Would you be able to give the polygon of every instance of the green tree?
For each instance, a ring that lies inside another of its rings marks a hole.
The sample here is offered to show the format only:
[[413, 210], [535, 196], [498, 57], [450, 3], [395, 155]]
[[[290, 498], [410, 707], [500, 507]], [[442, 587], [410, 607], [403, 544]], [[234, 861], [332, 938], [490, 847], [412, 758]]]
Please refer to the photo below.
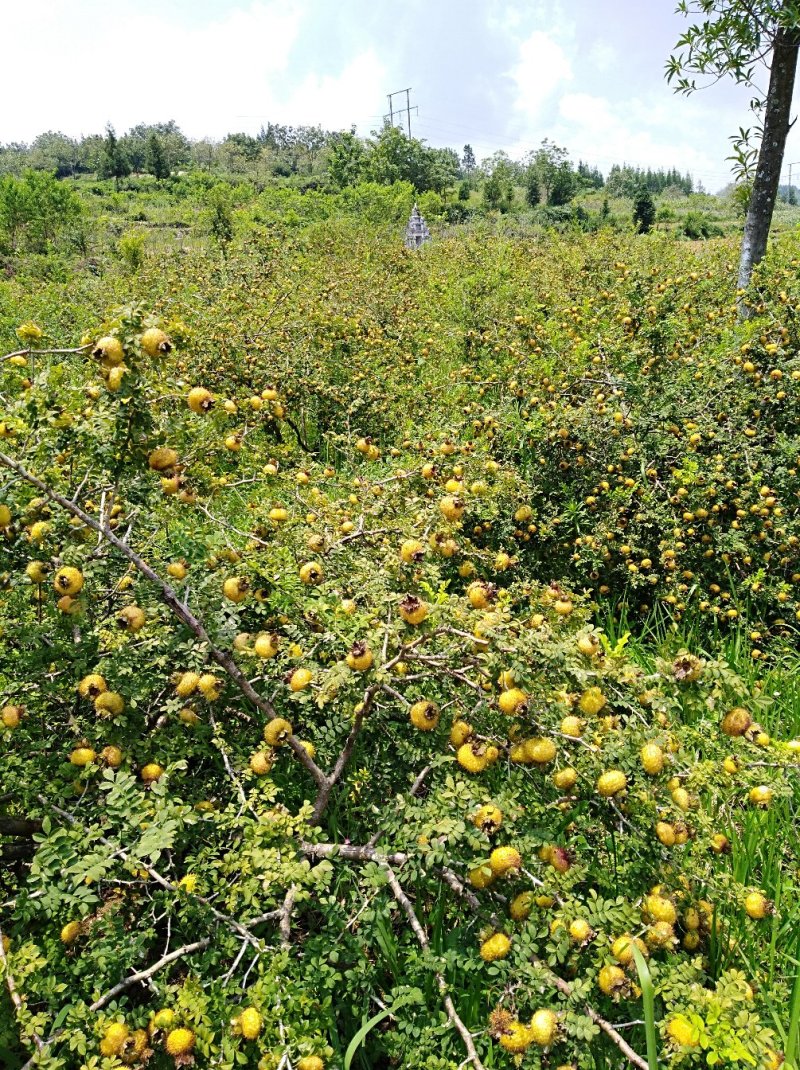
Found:
[[525, 173], [527, 185], [532, 182], [531, 189], [538, 187], [540, 200], [549, 205], [557, 206], [567, 204], [577, 192], [578, 182], [568, 158], [567, 150], [552, 143], [545, 138], [537, 151], [529, 155]]
[[656, 207], [651, 192], [645, 187], [641, 187], [638, 191], [634, 200], [633, 209], [633, 220], [639, 233], [648, 233], [654, 225], [656, 217]]
[[158, 180], [162, 180], [170, 176], [170, 170], [161, 140], [155, 132], [151, 131], [147, 143], [145, 155], [145, 169]]
[[[690, 94], [699, 89], [695, 76], [717, 80], [727, 76], [757, 94], [751, 101], [761, 133], [759, 150], [750, 146], [750, 131], [742, 129], [734, 139], [734, 160], [739, 178], [752, 178], [752, 189], [745, 221], [737, 283], [742, 291], [748, 286], [753, 268], [765, 255], [791, 119], [791, 108], [800, 42], [800, 2], [796, 0], [680, 0], [677, 11], [687, 17], [701, 17], [680, 38], [666, 65], [666, 79], [674, 84], [676, 92]], [[762, 62], [769, 62], [770, 77], [766, 97], [756, 85]], [[750, 315], [748, 306], [740, 300], [740, 316]]]
[[472, 146], [468, 143], [464, 145], [461, 161], [461, 168], [465, 176], [468, 177], [474, 173], [477, 167], [476, 158]]
[[131, 174], [131, 164], [116, 136], [113, 128], [109, 123], [107, 127], [100, 164], [100, 176], [104, 178], [114, 178], [117, 188], [119, 188], [120, 179]]
[[82, 214], [82, 207], [79, 198], [68, 186], [58, 181], [54, 175], [28, 169], [21, 177], [7, 176], [0, 178], [0, 243], [12, 252], [24, 248], [37, 252], [46, 252], [56, 240], [60, 234], [75, 224]]
[[367, 152], [363, 142], [355, 133], [355, 129], [348, 131], [334, 134], [331, 139], [328, 154], [328, 172], [331, 181], [336, 188], [341, 189], [354, 185], [361, 181], [365, 174], [367, 165]]

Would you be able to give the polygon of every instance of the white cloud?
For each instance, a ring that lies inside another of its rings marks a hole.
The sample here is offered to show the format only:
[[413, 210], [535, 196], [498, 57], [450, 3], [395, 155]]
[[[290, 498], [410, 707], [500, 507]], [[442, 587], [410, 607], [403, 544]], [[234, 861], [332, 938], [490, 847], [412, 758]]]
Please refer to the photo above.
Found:
[[381, 102], [384, 98], [383, 89], [387, 81], [387, 70], [378, 59], [373, 50], [369, 50], [355, 57], [335, 78], [328, 75], [321, 77], [314, 73], [309, 74], [302, 83], [285, 101], [283, 109], [286, 115], [292, 115], [294, 123], [319, 124], [328, 129], [342, 129], [357, 121], [374, 101]]
[[508, 73], [515, 86], [514, 108], [522, 120], [528, 123], [536, 123], [542, 116], [545, 106], [572, 76], [572, 69], [568, 58], [561, 45], [545, 32], [536, 30], [519, 45], [519, 60]]

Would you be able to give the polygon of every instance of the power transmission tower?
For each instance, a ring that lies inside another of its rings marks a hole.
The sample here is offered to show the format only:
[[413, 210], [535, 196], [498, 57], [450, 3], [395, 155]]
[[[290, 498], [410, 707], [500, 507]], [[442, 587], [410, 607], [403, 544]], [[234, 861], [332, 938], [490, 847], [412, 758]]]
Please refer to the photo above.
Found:
[[[384, 116], [384, 121], [388, 121], [391, 125], [395, 125], [395, 116], [401, 116], [406, 113], [407, 119], [407, 131], [409, 139], [411, 138], [411, 114], [412, 110], [418, 113], [418, 106], [410, 106], [410, 97], [411, 87], [402, 90], [387, 94], [389, 106], [389, 113]], [[392, 98], [402, 94], [406, 94], [406, 108], [394, 108]]]

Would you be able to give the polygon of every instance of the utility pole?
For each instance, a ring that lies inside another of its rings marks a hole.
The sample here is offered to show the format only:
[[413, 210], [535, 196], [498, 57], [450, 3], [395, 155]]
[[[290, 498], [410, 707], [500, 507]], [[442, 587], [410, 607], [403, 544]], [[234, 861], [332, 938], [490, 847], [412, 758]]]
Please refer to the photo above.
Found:
[[[410, 97], [411, 87], [387, 94], [389, 105], [389, 113], [384, 116], [384, 121], [388, 121], [390, 125], [395, 125], [395, 114], [399, 117], [406, 113], [407, 119], [407, 133], [410, 140], [411, 136], [411, 114], [412, 110], [418, 113], [418, 106], [410, 106]], [[406, 94], [406, 108], [393, 109], [393, 97], [398, 95]]]

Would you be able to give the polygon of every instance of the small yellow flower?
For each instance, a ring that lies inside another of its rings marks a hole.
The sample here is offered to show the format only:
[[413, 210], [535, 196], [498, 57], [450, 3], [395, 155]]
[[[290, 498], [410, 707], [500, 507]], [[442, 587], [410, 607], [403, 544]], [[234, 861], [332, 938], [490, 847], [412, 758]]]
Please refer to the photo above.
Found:
[[198, 878], [196, 874], [188, 873], [179, 881], [178, 888], [190, 894], [195, 892], [198, 882]]

